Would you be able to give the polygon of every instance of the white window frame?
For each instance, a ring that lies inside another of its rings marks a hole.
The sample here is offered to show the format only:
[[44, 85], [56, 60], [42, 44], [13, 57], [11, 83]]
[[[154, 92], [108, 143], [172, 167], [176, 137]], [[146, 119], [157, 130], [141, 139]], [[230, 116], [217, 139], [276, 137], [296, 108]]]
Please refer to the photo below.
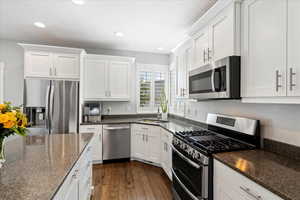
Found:
[[157, 107], [154, 106], [154, 100], [152, 103], [152, 100], [154, 96], [154, 90], [153, 77], [152, 75], [151, 92], [151, 106], [147, 109], [143, 108], [143, 110], [140, 106], [140, 72], [150, 72], [154, 73], [156, 72], [160, 73], [164, 73], [165, 79], [165, 91], [167, 99], [168, 101], [169, 99], [169, 66], [167, 65], [147, 64], [145, 64], [137, 63], [136, 78], [136, 83], [137, 91], [136, 95], [137, 109], [137, 113], [157, 113]]
[[4, 63], [2, 62], [0, 62], [0, 103], [3, 103], [4, 99]]

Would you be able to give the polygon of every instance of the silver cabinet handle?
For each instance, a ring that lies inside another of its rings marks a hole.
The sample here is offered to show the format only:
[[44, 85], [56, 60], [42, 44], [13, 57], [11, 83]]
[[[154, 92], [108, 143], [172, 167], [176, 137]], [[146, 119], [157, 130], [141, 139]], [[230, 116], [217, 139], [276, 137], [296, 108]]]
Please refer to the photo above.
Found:
[[203, 63], [207, 62], [206, 61], [206, 52], [204, 48], [203, 53]]
[[144, 136], [146, 137], [146, 142], [148, 142], [148, 135]]
[[211, 52], [210, 48], [208, 48], [208, 60], [209, 62], [212, 58], [211, 56], [212, 50]]
[[297, 75], [296, 74], [296, 72], [293, 72], [293, 68], [290, 68], [289, 78], [290, 80], [289, 79], [290, 83], [290, 91], [294, 90], [293, 89], [294, 86], [295, 88], [296, 84], [293, 83], [293, 76]]
[[55, 77], [57, 75], [57, 71], [55, 66], [54, 68], [54, 73]]
[[143, 141], [145, 141], [145, 138], [144, 140], [145, 135], [143, 133]]
[[49, 68], [49, 75], [52, 76], [52, 68]]
[[262, 197], [260, 195], [256, 195], [252, 193], [250, 189], [245, 187], [240, 186], [241, 191], [242, 190], [249, 195], [254, 198], [258, 200], [262, 200]]
[[279, 74], [279, 70], [276, 70], [276, 92], [280, 91], [279, 90], [280, 87], [281, 89], [282, 85], [279, 84], [279, 79], [282, 78], [282, 75]]

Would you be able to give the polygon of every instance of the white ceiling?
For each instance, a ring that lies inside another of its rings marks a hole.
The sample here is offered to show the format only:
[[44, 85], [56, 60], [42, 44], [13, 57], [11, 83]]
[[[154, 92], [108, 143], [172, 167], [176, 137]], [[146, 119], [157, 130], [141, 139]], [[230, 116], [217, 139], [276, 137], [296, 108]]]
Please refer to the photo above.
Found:
[[[140, 51], [162, 53], [169, 53], [179, 42], [183, 40], [189, 27], [210, 7], [218, 0], [86, 0], [86, 4], [82, 6], [74, 5], [71, 0], [0, 0], [0, 39], [6, 39], [15, 40], [23, 42], [89, 48], [98, 48]], [[46, 29], [40, 29], [32, 25], [37, 21], [41, 21], [46, 25]], [[120, 31], [124, 33], [125, 37], [119, 38], [114, 35], [115, 31]], [[163, 47], [164, 51], [158, 51], [157, 47]]]

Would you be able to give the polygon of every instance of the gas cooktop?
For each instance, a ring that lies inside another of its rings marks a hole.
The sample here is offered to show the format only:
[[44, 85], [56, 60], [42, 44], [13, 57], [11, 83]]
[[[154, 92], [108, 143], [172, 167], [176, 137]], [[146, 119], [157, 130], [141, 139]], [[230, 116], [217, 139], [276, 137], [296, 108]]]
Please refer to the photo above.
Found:
[[204, 130], [184, 131], [177, 132], [174, 134], [184, 142], [190, 145], [199, 150], [204, 151], [208, 153], [215, 153], [240, 150], [248, 149], [252, 149], [256, 147], [252, 145], [251, 145], [223, 135], [216, 133], [212, 131], [203, 129]]

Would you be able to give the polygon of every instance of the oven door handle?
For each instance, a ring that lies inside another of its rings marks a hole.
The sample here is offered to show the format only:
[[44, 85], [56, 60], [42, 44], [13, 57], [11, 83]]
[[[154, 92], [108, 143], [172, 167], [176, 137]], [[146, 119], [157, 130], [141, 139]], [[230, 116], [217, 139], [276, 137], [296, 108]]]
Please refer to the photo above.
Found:
[[178, 177], [173, 169], [172, 170], [173, 178], [175, 178], [178, 182], [182, 188], [186, 193], [188, 193], [189, 196], [194, 200], [199, 200], [199, 198], [198, 198], [190, 191], [186, 188], [186, 187], [181, 181]]
[[195, 168], [199, 169], [201, 166], [194, 162], [189, 159], [181, 153], [172, 145], [171, 146], [173, 151], [174, 151], [183, 159], [189, 164]]

